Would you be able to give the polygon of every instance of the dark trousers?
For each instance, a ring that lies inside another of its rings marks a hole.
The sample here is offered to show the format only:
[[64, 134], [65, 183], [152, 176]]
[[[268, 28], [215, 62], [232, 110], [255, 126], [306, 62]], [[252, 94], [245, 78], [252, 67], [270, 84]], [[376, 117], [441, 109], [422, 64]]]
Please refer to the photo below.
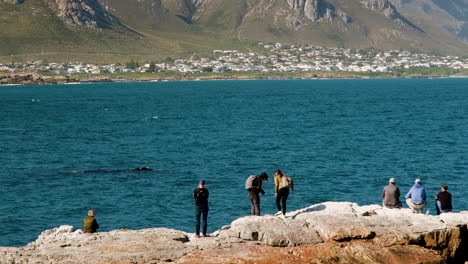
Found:
[[199, 235], [200, 233], [200, 219], [202, 216], [203, 222], [203, 235], [206, 235], [207, 233], [207, 222], [208, 212], [209, 210], [208, 205], [196, 205], [196, 235]]
[[248, 195], [251, 202], [251, 215], [255, 215], [260, 216], [260, 197], [258, 192], [256, 191], [248, 191]]
[[[283, 215], [285, 215], [286, 211], [286, 201], [288, 197], [289, 193], [289, 188], [282, 188], [278, 190], [276, 197], [276, 204], [278, 211], [282, 211]], [[282, 209], [281, 207], [280, 202], [281, 200], [282, 205]]]

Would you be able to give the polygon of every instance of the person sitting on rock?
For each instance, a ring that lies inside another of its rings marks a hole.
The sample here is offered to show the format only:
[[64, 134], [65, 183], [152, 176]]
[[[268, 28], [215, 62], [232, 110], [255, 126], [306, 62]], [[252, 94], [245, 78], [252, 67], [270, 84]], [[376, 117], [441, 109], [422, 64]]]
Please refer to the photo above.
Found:
[[396, 184], [395, 178], [391, 178], [389, 179], [389, 183], [388, 185], [384, 187], [382, 195], [383, 202], [382, 203], [384, 207], [389, 208], [401, 208], [402, 204], [400, 200], [399, 201], [400, 195], [400, 191], [398, 187], [396, 187], [395, 182]]
[[441, 186], [441, 192], [440, 192], [435, 196], [437, 208], [437, 214], [443, 213], [447, 213], [452, 211], [452, 198], [451, 193], [447, 192], [448, 188], [448, 186], [444, 184], [442, 185]]
[[422, 211], [426, 204], [426, 193], [425, 189], [422, 185], [422, 183], [420, 179], [416, 179], [414, 184], [409, 191], [405, 196], [406, 202], [410, 208], [411, 208], [413, 213], [422, 213]]
[[[275, 215], [279, 215], [282, 213], [283, 217], [285, 215], [286, 211], [286, 202], [289, 194], [289, 190], [290, 188], [293, 192], [294, 191], [294, 187], [292, 178], [287, 175], [283, 174], [281, 170], [276, 170], [274, 175], [275, 193], [276, 200], [276, 204], [278, 211]], [[281, 200], [281, 205], [280, 203]]]
[[83, 219], [83, 232], [86, 233], [95, 233], [98, 228], [99, 228], [99, 224], [98, 224], [96, 219], [94, 218], [95, 214], [94, 210], [90, 210], [88, 211], [88, 215], [87, 217]]
[[193, 196], [195, 200], [196, 210], [196, 237], [199, 238], [200, 236], [200, 219], [202, 215], [203, 223], [203, 228], [202, 232], [204, 237], [207, 237], [207, 220], [209, 208], [208, 205], [209, 192], [205, 187], [205, 180], [200, 180], [198, 186], [194, 191]]

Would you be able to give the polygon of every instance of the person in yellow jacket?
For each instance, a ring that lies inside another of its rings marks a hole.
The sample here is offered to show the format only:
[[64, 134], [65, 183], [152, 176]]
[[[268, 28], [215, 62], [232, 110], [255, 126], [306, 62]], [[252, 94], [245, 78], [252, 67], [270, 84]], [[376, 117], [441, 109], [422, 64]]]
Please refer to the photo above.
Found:
[[[275, 215], [279, 215], [281, 214], [285, 215], [286, 211], [286, 201], [288, 197], [290, 188], [293, 192], [294, 190], [294, 186], [292, 178], [285, 174], [283, 174], [281, 170], [276, 170], [274, 175], [275, 193], [276, 200], [276, 204], [278, 211]], [[281, 205], [280, 203], [281, 200]]]
[[98, 228], [99, 228], [99, 224], [98, 224], [96, 219], [94, 218], [95, 214], [94, 210], [89, 210], [88, 213], [88, 217], [84, 218], [83, 221], [83, 232], [86, 233], [95, 233]]

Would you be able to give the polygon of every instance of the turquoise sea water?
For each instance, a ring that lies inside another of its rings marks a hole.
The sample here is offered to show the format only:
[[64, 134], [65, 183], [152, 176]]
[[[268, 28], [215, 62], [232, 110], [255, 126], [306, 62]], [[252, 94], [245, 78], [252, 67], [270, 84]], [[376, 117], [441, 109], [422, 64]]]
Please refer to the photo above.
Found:
[[[21, 246], [36, 239], [42, 231], [65, 224], [81, 228], [81, 221], [88, 209], [95, 209], [102, 231], [124, 228], [133, 229], [167, 227], [194, 232], [194, 209], [192, 193], [199, 179], [206, 179], [210, 195], [209, 233], [237, 218], [250, 214], [250, 203], [243, 187], [246, 176], [266, 171], [271, 179], [263, 185], [267, 193], [262, 198], [262, 214], [275, 212], [272, 172], [279, 168], [294, 178], [297, 187], [288, 200], [289, 211], [325, 201], [351, 201], [361, 205], [381, 203], [381, 192], [390, 177], [395, 177], [404, 196], [416, 178], [422, 178], [427, 189], [431, 214], [436, 212], [431, 197], [437, 194], [441, 183], [449, 184], [455, 211], [468, 210], [468, 79], [374, 79], [369, 80], [285, 80], [111, 83], [68, 85], [0, 86], [0, 246]], [[78, 173], [87, 170], [122, 170], [149, 166], [155, 171]]]

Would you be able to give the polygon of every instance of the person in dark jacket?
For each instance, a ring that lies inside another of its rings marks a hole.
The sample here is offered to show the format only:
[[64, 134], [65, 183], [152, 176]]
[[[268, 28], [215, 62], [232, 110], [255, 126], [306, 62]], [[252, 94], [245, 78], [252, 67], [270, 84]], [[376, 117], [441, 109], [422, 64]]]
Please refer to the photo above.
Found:
[[268, 177], [267, 173], [263, 172], [259, 175], [252, 175], [247, 178], [246, 183], [246, 188], [248, 192], [248, 196], [251, 202], [251, 215], [255, 215], [260, 216], [260, 198], [259, 194], [265, 194], [264, 190], [262, 188], [262, 182], [267, 180], [269, 178]]
[[196, 212], [196, 237], [200, 237], [200, 218], [202, 217], [203, 222], [203, 226], [202, 233], [204, 237], [208, 237], [207, 230], [207, 221], [209, 208], [208, 205], [209, 192], [205, 187], [205, 180], [200, 180], [198, 186], [194, 191], [193, 196], [195, 200]]
[[87, 217], [83, 219], [83, 232], [86, 233], [95, 233], [98, 228], [99, 228], [99, 224], [98, 224], [96, 219], [94, 218], [95, 214], [94, 210], [90, 210], [88, 211], [88, 215]]
[[450, 193], [448, 191], [447, 193], [448, 187], [448, 186], [444, 184], [442, 185], [441, 186], [441, 192], [438, 193], [437, 196], [435, 196], [438, 212], [438, 214], [443, 213], [447, 213], [452, 211], [452, 197]]
[[388, 185], [384, 187], [382, 194], [383, 204], [384, 207], [389, 208], [401, 208], [402, 204], [400, 200], [399, 201], [400, 196], [400, 192], [399, 188], [395, 185], [397, 183], [396, 182], [395, 178], [391, 178], [389, 179], [389, 183]]

